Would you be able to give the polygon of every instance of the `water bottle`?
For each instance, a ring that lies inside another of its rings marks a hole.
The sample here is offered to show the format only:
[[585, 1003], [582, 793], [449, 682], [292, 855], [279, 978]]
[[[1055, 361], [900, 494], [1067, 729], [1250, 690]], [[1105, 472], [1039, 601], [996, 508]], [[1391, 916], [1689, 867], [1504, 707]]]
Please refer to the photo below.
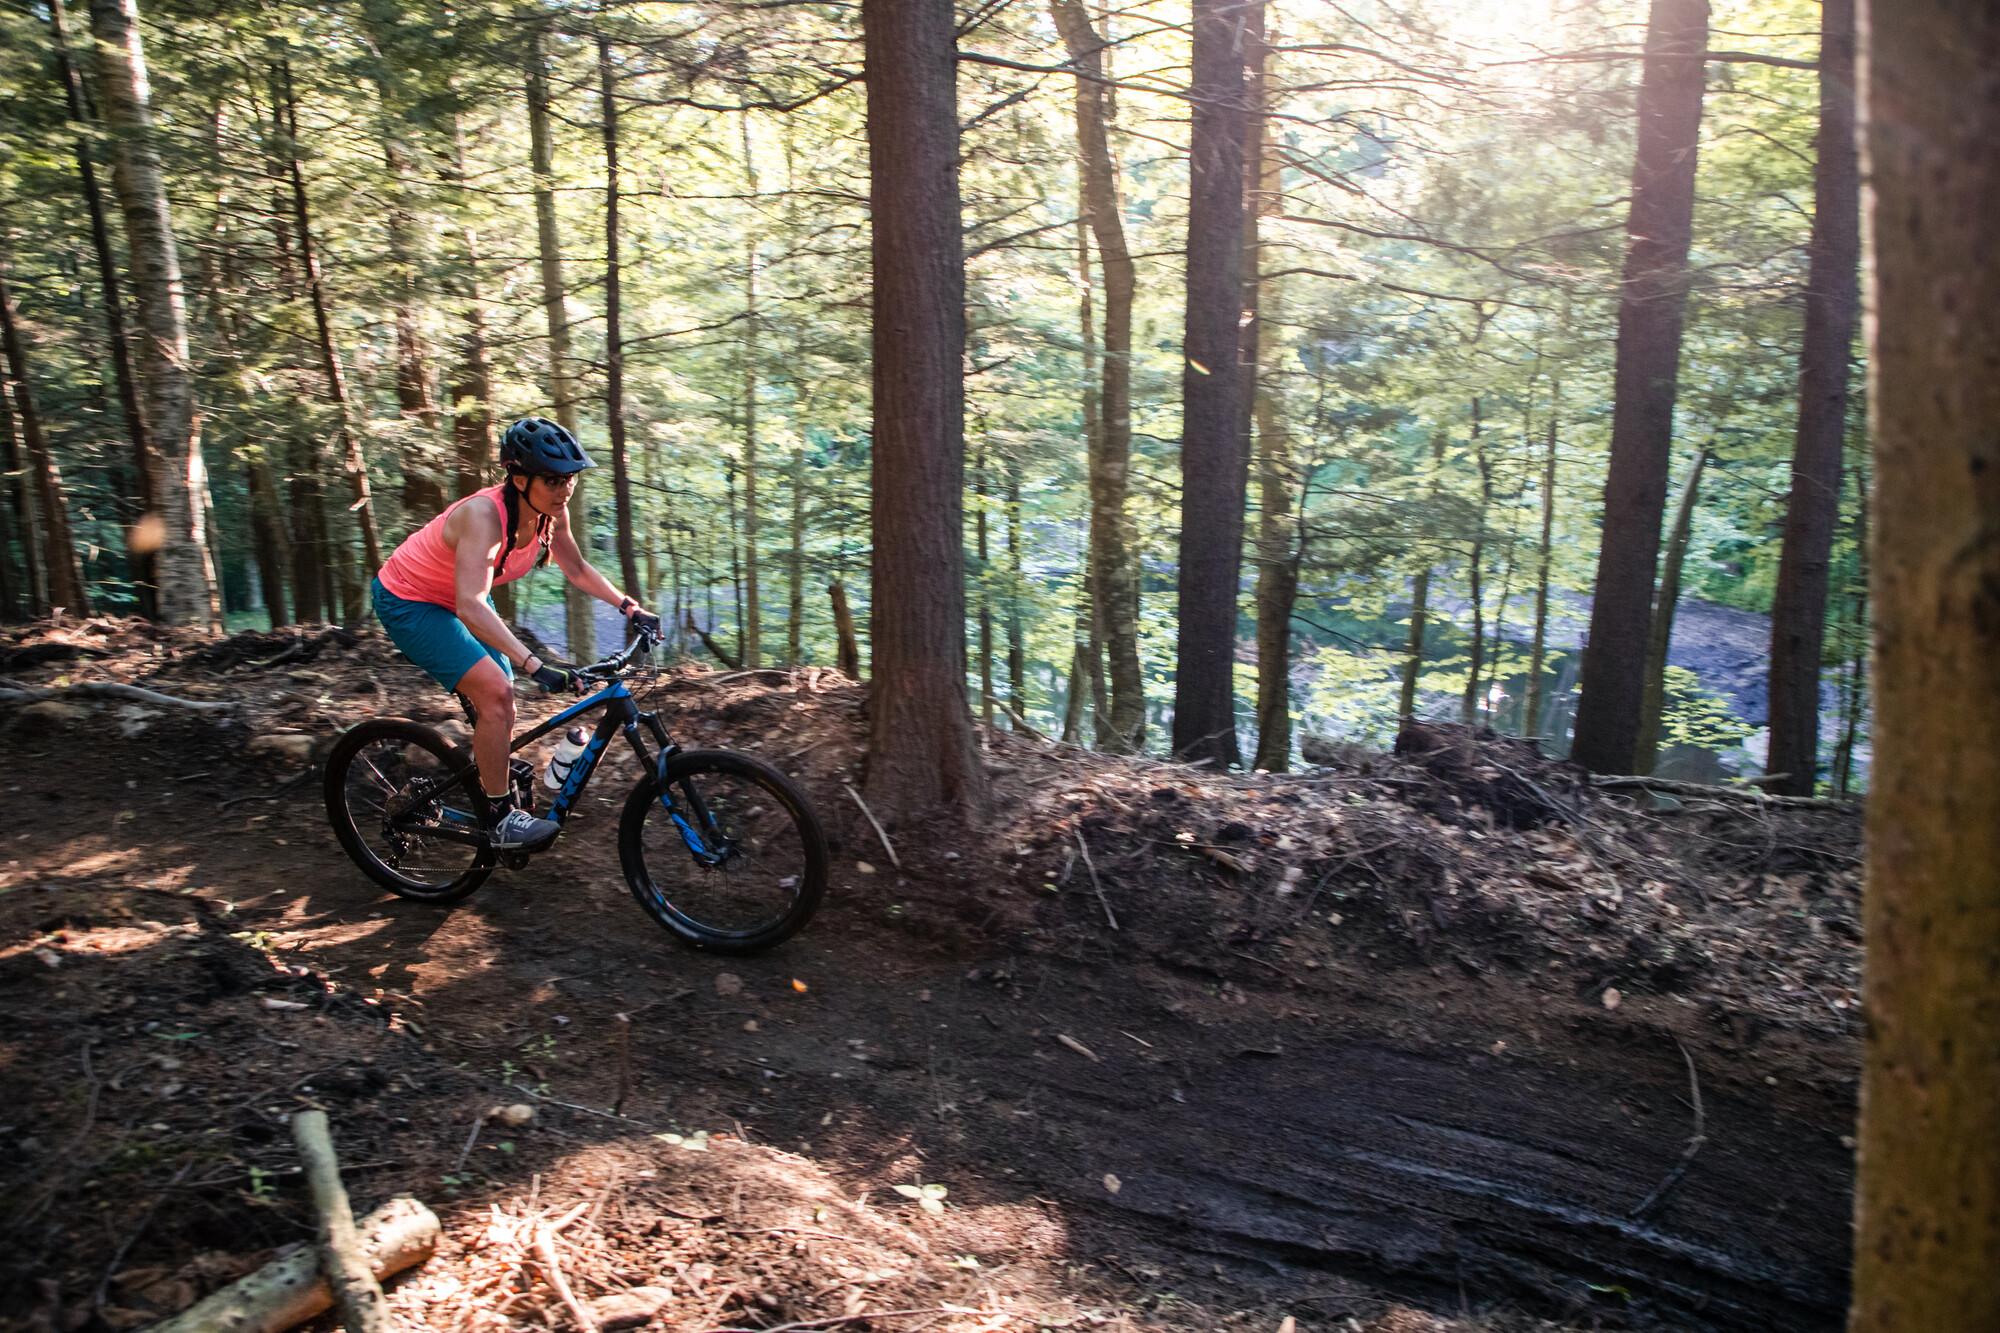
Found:
[[543, 783], [551, 792], [559, 792], [565, 784], [575, 762], [585, 749], [586, 743], [585, 733], [581, 727], [571, 727], [557, 745], [544, 770]]

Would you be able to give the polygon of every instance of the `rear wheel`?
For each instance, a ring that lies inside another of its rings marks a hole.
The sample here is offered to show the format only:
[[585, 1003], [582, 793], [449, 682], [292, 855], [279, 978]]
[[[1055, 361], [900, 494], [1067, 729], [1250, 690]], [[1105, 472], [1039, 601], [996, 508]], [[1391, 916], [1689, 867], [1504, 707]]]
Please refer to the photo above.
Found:
[[662, 926], [693, 946], [721, 953], [751, 953], [788, 939], [811, 919], [825, 893], [829, 860], [824, 835], [806, 797], [784, 773], [750, 756], [721, 751], [694, 751], [671, 758], [663, 775], [640, 780], [627, 801], [620, 825], [620, 854], [628, 885], [638, 902]]
[[329, 818], [340, 843], [353, 861], [377, 884], [404, 897], [431, 903], [454, 903], [476, 890], [492, 871], [495, 856], [489, 847], [463, 840], [485, 825], [487, 804], [470, 750], [453, 745], [429, 727], [402, 720], [376, 719], [360, 723], [340, 738], [327, 759], [324, 789]]

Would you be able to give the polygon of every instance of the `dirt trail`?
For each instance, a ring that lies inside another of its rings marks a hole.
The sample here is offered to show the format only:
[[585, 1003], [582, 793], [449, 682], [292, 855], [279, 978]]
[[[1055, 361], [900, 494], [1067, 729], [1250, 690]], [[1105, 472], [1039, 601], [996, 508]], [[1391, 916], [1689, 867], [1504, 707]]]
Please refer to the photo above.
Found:
[[[801, 938], [759, 959], [722, 960], [682, 950], [625, 897], [612, 841], [625, 782], [601, 772], [558, 848], [451, 910], [383, 898], [341, 857], [310, 786], [288, 800], [217, 804], [271, 788], [288, 766], [251, 766], [230, 728], [166, 717], [132, 739], [59, 731], [20, 741], [5, 798], [0, 999], [21, 1021], [0, 1062], [19, 1095], [0, 1147], [9, 1198], [32, 1202], [78, 1120], [80, 1044], [95, 1042], [94, 1135], [122, 1135], [84, 1175], [129, 1183], [123, 1211], [69, 1177], [8, 1279], [23, 1300], [62, 1265], [100, 1268], [177, 1160], [223, 1182], [168, 1210], [125, 1259], [171, 1266], [196, 1251], [279, 1244], [296, 1224], [242, 1181], [282, 1109], [314, 1099], [333, 1108], [369, 1191], [478, 1202], [554, 1178], [590, 1144], [658, 1156], [657, 1132], [725, 1132], [809, 1159], [851, 1197], [921, 1180], [947, 1183], [954, 1207], [1043, 1219], [994, 1236], [982, 1261], [1039, 1270], [1145, 1320], [1201, 1327], [1225, 1308], [1277, 1308], [1329, 1330], [1397, 1299], [1434, 1310], [1514, 1310], [1601, 1326], [1832, 1330], [1845, 1306], [1853, 1036], [1634, 987], [1607, 1010], [1599, 974], [1562, 976], [1518, 939], [1456, 927], [1451, 948], [1422, 948], [1361, 908], [1232, 934], [1192, 910], [1244, 916], [1230, 875], [1202, 870], [1199, 890], [1107, 851], [1102, 882], [1125, 928], [1105, 927], [1098, 896], [1032, 817], [982, 846], [942, 828], [901, 831], [906, 873], [891, 873], [839, 789], [854, 739], [820, 715], [831, 702], [789, 689], [730, 699], [690, 685], [677, 729], [708, 742], [795, 751], [805, 727], [825, 736], [805, 775], [841, 844], [829, 905]], [[538, 1093], [545, 1115], [500, 1151], [490, 1135], [448, 1185], [473, 1112]], [[1034, 746], [995, 750], [1023, 809], [1039, 784]], [[1705, 1141], [1671, 1189], [1635, 1216], [1673, 1172], [1694, 1129], [1687, 1059], [1697, 1067]], [[623, 1122], [575, 1108], [608, 1108], [623, 1090]], [[186, 1057], [175, 1073], [157, 1068], [162, 1047]]]

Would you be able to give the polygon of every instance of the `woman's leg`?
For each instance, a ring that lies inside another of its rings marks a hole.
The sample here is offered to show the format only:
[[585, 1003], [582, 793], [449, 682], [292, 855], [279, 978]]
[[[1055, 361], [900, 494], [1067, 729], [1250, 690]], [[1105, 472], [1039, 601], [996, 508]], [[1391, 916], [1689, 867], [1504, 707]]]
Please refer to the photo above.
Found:
[[511, 679], [496, 661], [483, 656], [458, 681], [456, 689], [471, 701], [476, 713], [473, 748], [483, 790], [488, 797], [497, 798], [510, 792], [509, 754], [516, 713]]

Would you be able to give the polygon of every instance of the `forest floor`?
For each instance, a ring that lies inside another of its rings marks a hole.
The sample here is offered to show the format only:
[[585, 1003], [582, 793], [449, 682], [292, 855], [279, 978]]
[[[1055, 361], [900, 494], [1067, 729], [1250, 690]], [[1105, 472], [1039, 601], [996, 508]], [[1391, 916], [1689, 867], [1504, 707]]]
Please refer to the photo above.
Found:
[[[1406, 735], [1405, 749], [1299, 775], [1229, 775], [992, 735], [995, 812], [984, 825], [895, 828], [898, 869], [844, 789], [864, 760], [863, 690], [829, 673], [673, 671], [652, 696], [678, 738], [759, 752], [801, 777], [837, 847], [828, 902], [800, 937], [763, 956], [728, 960], [688, 951], [656, 928], [623, 890], [612, 826], [632, 768], [602, 770], [557, 847], [451, 909], [381, 895], [334, 844], [310, 765], [340, 727], [382, 713], [458, 727], [451, 703], [373, 634], [245, 634], [217, 642], [113, 621], [0, 634], [0, 687], [119, 680], [237, 708], [210, 714], [111, 699], [0, 705], [10, 764], [0, 780], [0, 1078], [0, 1329], [132, 1328], [177, 1308], [311, 1234], [284, 1116], [327, 1108], [358, 1211], [412, 1192], [444, 1219], [440, 1254], [392, 1286], [413, 1326], [472, 1330], [571, 1326], [522, 1254], [530, 1219], [565, 1220], [565, 1263], [606, 1327], [645, 1320], [680, 1333], [801, 1327], [978, 1333], [1095, 1326], [1393, 1333], [1554, 1328], [1835, 1329], [1844, 1319], [1858, 1035], [1858, 814], [1721, 797], [1641, 807], [1516, 741], [1439, 726]], [[943, 1185], [938, 1215], [897, 1188]]]

